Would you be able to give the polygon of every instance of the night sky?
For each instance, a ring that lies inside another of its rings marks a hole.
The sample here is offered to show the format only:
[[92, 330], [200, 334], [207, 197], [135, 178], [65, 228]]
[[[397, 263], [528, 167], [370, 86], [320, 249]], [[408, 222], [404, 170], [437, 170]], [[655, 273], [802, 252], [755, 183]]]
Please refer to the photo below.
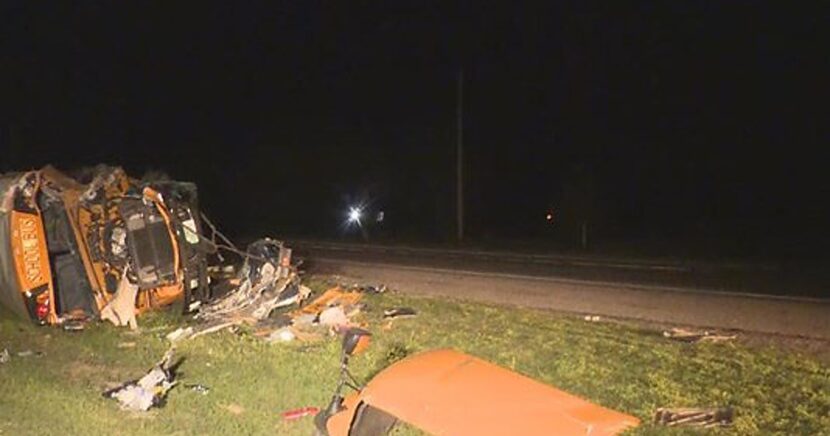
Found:
[[[124, 166], [137, 177], [152, 169], [198, 183], [204, 209], [233, 236], [283, 235], [337, 236], [344, 209], [358, 200], [384, 210], [386, 219], [375, 238], [432, 242], [451, 241], [454, 236], [456, 108], [457, 76], [463, 68], [467, 226], [470, 240], [513, 239], [573, 243], [577, 222], [590, 221], [593, 245], [658, 247], [667, 252], [771, 257], [825, 254], [828, 241], [828, 104], [830, 93], [829, 6], [824, 2], [589, 2], [542, 2], [532, 5], [438, 2], [268, 2], [110, 4], [106, 2], [69, 2], [48, 9], [35, 2], [2, 2], [0, 37], [0, 170], [28, 169], [51, 163], [64, 170], [102, 162]], [[557, 213], [555, 227], [546, 226], [544, 215], [551, 206]]]

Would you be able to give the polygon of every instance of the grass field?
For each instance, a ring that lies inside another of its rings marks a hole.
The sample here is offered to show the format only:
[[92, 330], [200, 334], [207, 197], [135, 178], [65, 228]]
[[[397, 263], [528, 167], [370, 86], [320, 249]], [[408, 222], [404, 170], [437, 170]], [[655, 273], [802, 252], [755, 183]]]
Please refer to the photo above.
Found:
[[[632, 434], [678, 434], [648, 424], [656, 407], [732, 405], [737, 413], [733, 427], [718, 432], [741, 434], [830, 434], [830, 365], [807, 355], [761, 346], [738, 343], [712, 344], [685, 344], [668, 341], [655, 331], [603, 322], [591, 323], [574, 316], [388, 293], [380, 296], [367, 296], [368, 310], [364, 315], [375, 335], [372, 347], [353, 361], [353, 372], [364, 379], [407, 354], [439, 347], [452, 347], [477, 355], [608, 407], [636, 415], [646, 423]], [[310, 435], [312, 430], [311, 417], [284, 423], [279, 414], [283, 410], [327, 403], [337, 376], [338, 341], [330, 339], [315, 343], [267, 344], [250, 335], [222, 332], [182, 343], [176, 350], [186, 359], [181, 367], [181, 383], [201, 383], [212, 388], [206, 396], [180, 386], [170, 392], [166, 406], [143, 414], [120, 411], [116, 403], [100, 396], [106, 386], [142, 375], [168, 348], [163, 335], [185, 322], [173, 312], [142, 316], [140, 334], [99, 323], [79, 333], [35, 327], [0, 312], [0, 350], [8, 348], [13, 358], [0, 366], [0, 435], [57, 434], [259, 434]], [[381, 309], [405, 305], [420, 311], [417, 318], [396, 321], [390, 330], [382, 328]], [[18, 357], [16, 353], [23, 350], [43, 351], [45, 356]], [[132, 348], [119, 348], [124, 344], [135, 343]], [[418, 433], [409, 428], [401, 433]]]

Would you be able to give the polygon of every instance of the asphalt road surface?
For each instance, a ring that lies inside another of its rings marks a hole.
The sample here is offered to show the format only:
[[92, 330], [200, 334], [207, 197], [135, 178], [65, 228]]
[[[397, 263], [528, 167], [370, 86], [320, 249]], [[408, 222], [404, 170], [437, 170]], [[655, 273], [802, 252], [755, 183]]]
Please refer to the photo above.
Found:
[[[553, 256], [533, 258], [523, 255], [430, 251], [339, 245], [300, 243], [294, 245], [300, 255], [306, 258], [312, 271], [340, 275], [359, 282], [382, 283], [401, 291], [421, 295], [446, 296], [477, 301], [679, 325], [741, 330], [751, 332], [825, 340], [830, 340], [830, 299], [776, 294], [772, 292], [780, 283], [768, 283], [782, 280], [779, 269], [738, 265], [716, 266], [687, 265], [675, 262], [651, 262]], [[767, 283], [766, 295], [752, 292], [752, 282]]]

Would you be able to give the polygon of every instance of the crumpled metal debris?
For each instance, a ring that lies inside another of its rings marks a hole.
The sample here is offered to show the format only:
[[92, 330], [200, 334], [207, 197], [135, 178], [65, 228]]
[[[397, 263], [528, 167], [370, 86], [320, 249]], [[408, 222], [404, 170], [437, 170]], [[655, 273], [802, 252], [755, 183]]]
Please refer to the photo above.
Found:
[[172, 362], [175, 350], [171, 348], [164, 354], [163, 358], [140, 379], [128, 382], [114, 389], [109, 390], [103, 393], [105, 397], [117, 400], [120, 404], [122, 409], [136, 411], [148, 411], [152, 406], [161, 406], [168, 391], [174, 387], [178, 382], [174, 380], [176, 364]]
[[192, 338], [224, 329], [228, 327], [245, 323], [253, 325], [268, 319], [275, 309], [298, 304], [310, 295], [311, 290], [300, 284], [299, 275], [295, 267], [291, 265], [291, 250], [278, 241], [268, 238], [264, 238], [253, 243], [246, 249], [247, 257], [235, 276], [227, 282], [232, 287], [223, 296], [201, 307], [193, 318], [204, 321], [202, 325], [194, 327]]
[[202, 384], [185, 384], [184, 387], [189, 389], [194, 392], [201, 394], [201, 395], [205, 395], [209, 394], [210, 390], [211, 389], [207, 386]]
[[660, 408], [655, 412], [654, 423], [667, 426], [694, 426], [706, 428], [731, 425], [735, 411], [730, 407], [720, 407], [718, 408]]
[[[316, 340], [329, 330], [336, 330], [353, 325], [351, 319], [362, 311], [363, 305], [358, 303], [366, 292], [380, 293], [386, 290], [385, 286], [355, 286], [347, 291], [338, 286], [328, 290], [306, 305], [301, 305], [312, 293], [311, 289], [301, 284], [297, 267], [291, 264], [291, 250], [285, 247], [281, 242], [266, 238], [252, 243], [245, 251], [245, 261], [233, 277], [226, 277], [222, 283], [215, 286], [221, 296], [201, 306], [193, 317], [202, 323], [186, 328], [182, 327], [168, 334], [167, 339], [173, 342], [187, 338], [193, 338], [246, 324], [254, 327], [254, 335], [272, 343], [300, 340]], [[301, 306], [292, 312], [276, 311], [292, 305]]]
[[329, 289], [308, 304], [295, 311], [293, 315], [298, 316], [302, 314], [314, 314], [318, 315], [326, 309], [330, 307], [339, 306], [356, 306], [362, 298], [363, 294], [357, 291], [348, 291], [338, 286]]
[[354, 325], [351, 319], [362, 311], [363, 306], [360, 302], [363, 296], [362, 292], [354, 290], [344, 290], [338, 286], [327, 290], [321, 295], [306, 305], [291, 313], [294, 325], [298, 327], [304, 326], [308, 328], [316, 325], [330, 328], [336, 331]]
[[9, 362], [11, 360], [11, 356], [9, 350], [4, 348], [2, 352], [0, 352], [0, 364], [4, 364]]
[[738, 336], [734, 334], [721, 334], [705, 330], [695, 330], [683, 328], [673, 328], [663, 332], [663, 336], [667, 338], [684, 342], [694, 343], [697, 342], [720, 342], [733, 340]]

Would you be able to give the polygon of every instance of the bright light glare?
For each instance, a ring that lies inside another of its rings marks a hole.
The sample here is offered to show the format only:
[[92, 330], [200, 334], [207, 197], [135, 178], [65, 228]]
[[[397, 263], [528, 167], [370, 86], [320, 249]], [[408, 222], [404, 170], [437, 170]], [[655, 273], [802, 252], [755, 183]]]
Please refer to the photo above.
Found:
[[348, 216], [349, 222], [356, 223], [360, 223], [361, 214], [361, 210], [359, 208], [353, 207], [351, 207]]

